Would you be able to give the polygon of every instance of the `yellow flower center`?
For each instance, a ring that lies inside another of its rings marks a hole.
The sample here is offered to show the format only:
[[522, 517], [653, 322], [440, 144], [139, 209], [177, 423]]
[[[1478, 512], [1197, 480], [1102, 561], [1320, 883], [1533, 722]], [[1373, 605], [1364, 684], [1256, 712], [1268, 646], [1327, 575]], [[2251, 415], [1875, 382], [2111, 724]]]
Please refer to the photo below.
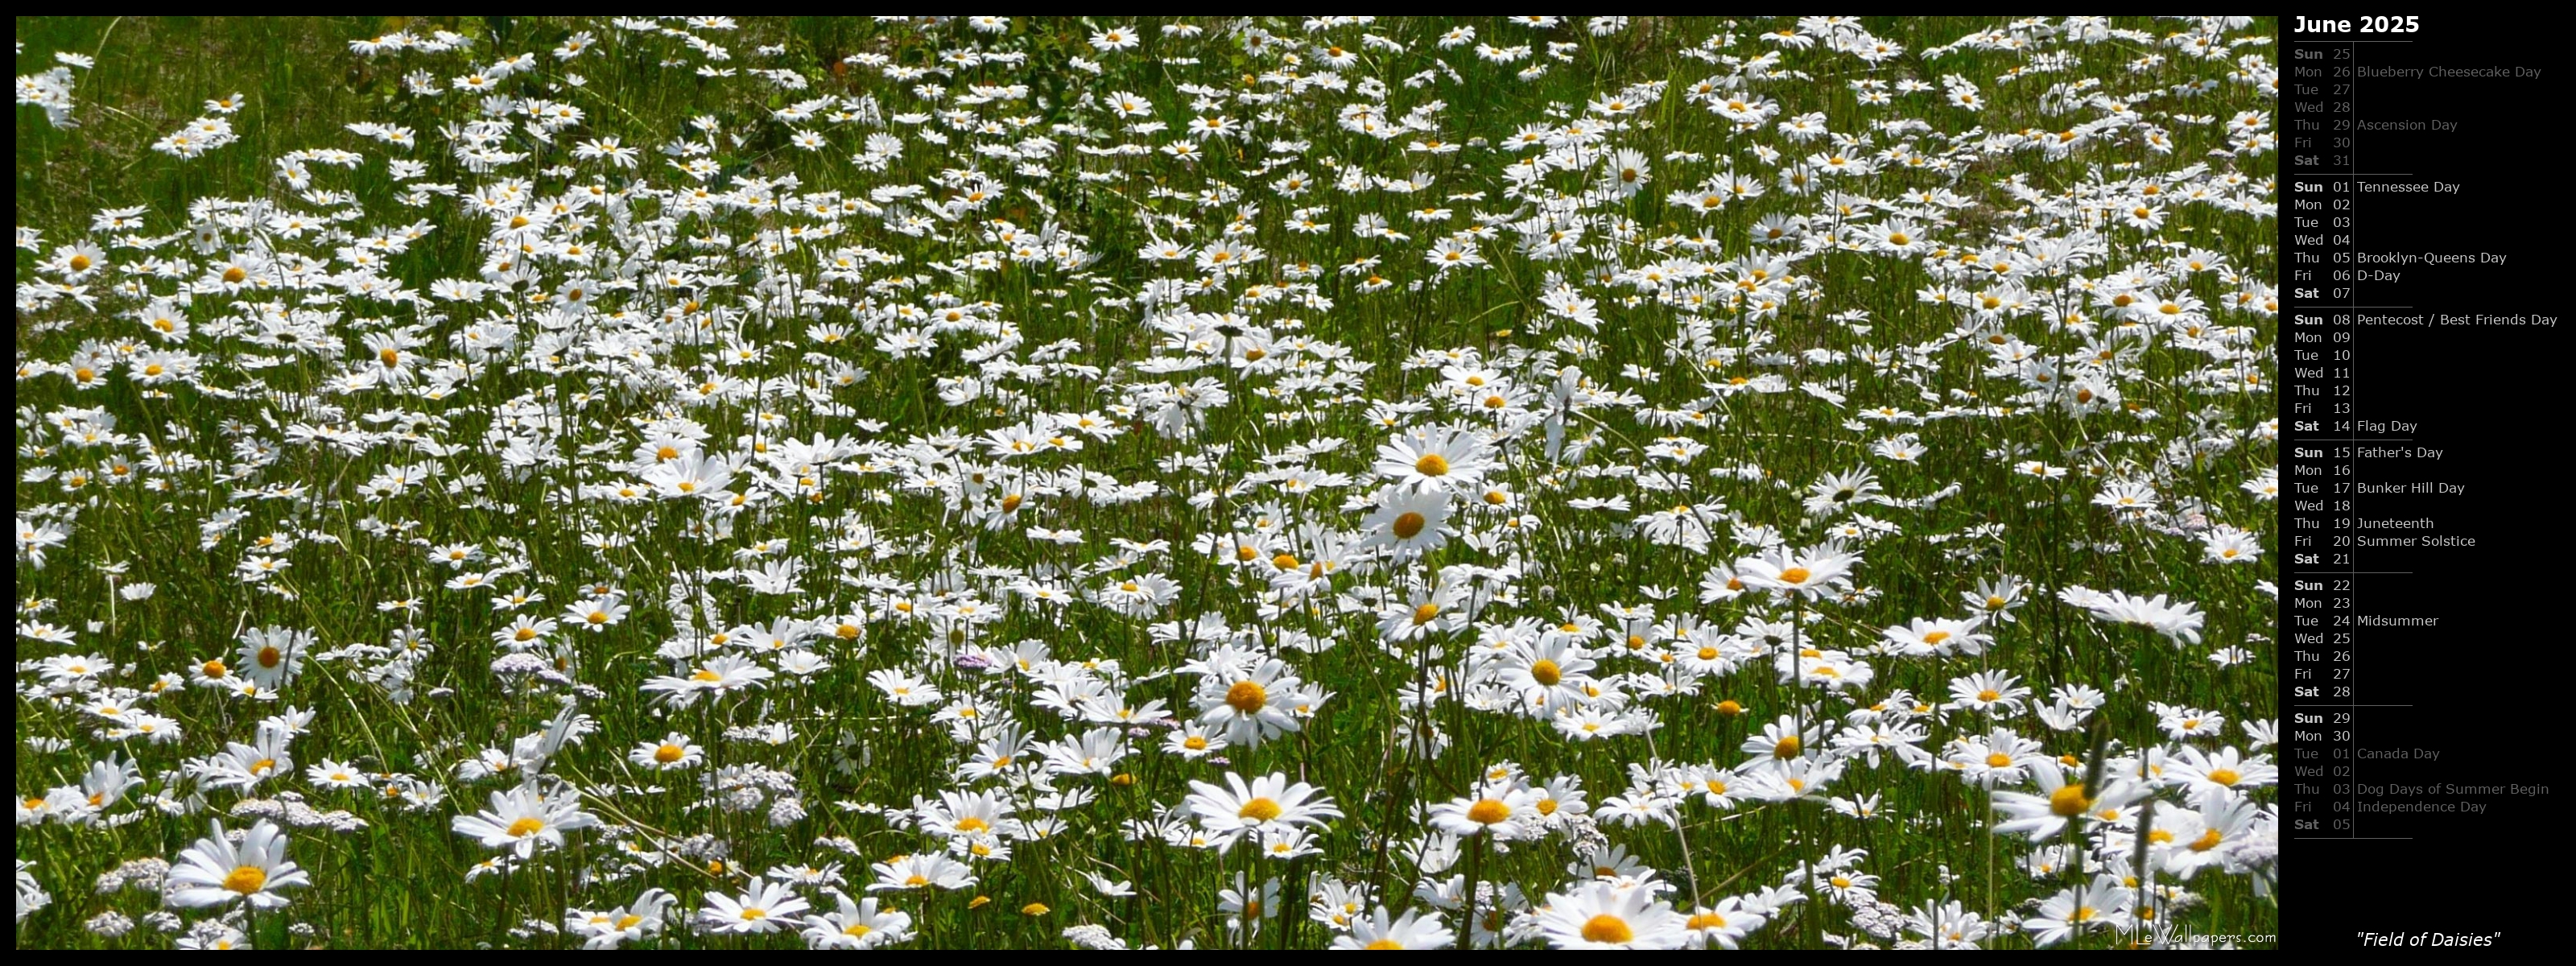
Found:
[[1791, 567], [1782, 571], [1779, 578], [1783, 582], [1794, 585], [1803, 584], [1811, 577], [1811, 573], [1807, 568], [1799, 567]]
[[264, 886], [268, 877], [266, 870], [256, 866], [242, 865], [231, 871], [224, 879], [222, 884], [224, 889], [246, 896], [259, 892]]
[[1435, 618], [1440, 612], [1438, 605], [1431, 603], [1424, 603], [1415, 608], [1412, 615], [1412, 622], [1417, 625], [1427, 624]]
[[[1947, 631], [1934, 631], [1923, 635], [1922, 639], [1926, 645], [1938, 645], [1953, 636]], [[1992, 700], [1990, 697], [1985, 700]]]
[[1983, 689], [1977, 695], [1977, 699], [1981, 702], [1993, 702], [1997, 700], [2001, 697], [2000, 693], [1992, 689]]
[[1562, 672], [1559, 666], [1551, 660], [1541, 659], [1532, 664], [1529, 670], [1531, 678], [1543, 686], [1554, 686], [1562, 679]]
[[247, 273], [243, 268], [236, 266], [226, 268], [221, 277], [224, 282], [238, 284], [246, 279]]
[[2207, 777], [2212, 782], [2224, 786], [2234, 786], [2241, 778], [2239, 773], [2232, 769], [2221, 768], [2210, 771]]
[[1631, 941], [1634, 937], [1633, 929], [1622, 918], [1606, 913], [1593, 917], [1585, 922], [1580, 933], [1585, 940], [1598, 943], [1623, 943]]
[[686, 754], [685, 749], [678, 744], [661, 744], [655, 751], [653, 757], [656, 762], [663, 764], [671, 764], [680, 761]]
[[1483, 825], [1493, 825], [1507, 820], [1512, 814], [1512, 808], [1503, 801], [1487, 798], [1474, 803], [1466, 810], [1466, 818]]
[[256, 655], [257, 662], [264, 668], [276, 668], [282, 660], [282, 653], [274, 646], [264, 646]]
[[1417, 472], [1426, 476], [1442, 476], [1450, 473], [1450, 465], [1446, 459], [1437, 453], [1423, 455], [1414, 466]]
[[1246, 680], [1237, 683], [1230, 687], [1225, 696], [1225, 703], [1239, 712], [1249, 714], [1257, 711], [1266, 705], [1268, 696], [1264, 687], [1257, 682]]
[[2082, 784], [2066, 784], [2050, 795], [2050, 812], [2061, 817], [2071, 817], [2081, 814], [2089, 808], [2091, 803]]
[[2223, 839], [2220, 831], [2214, 828], [2209, 828], [2200, 837], [2187, 847], [2191, 850], [2197, 852], [2205, 852], [2219, 845]]
[[1406, 948], [1395, 940], [1391, 939], [1380, 939], [1370, 943], [1363, 948], [1367, 950], [1402, 950]]
[[506, 830], [507, 834], [515, 838], [524, 837], [540, 832], [545, 828], [544, 824], [540, 819], [533, 817], [523, 817], [513, 822]]
[[978, 817], [969, 815], [957, 819], [953, 825], [957, 832], [968, 833], [990, 830], [990, 826], [986, 821]]
[[1274, 800], [1261, 796], [1245, 802], [1238, 810], [1238, 817], [1253, 822], [1264, 823], [1277, 819], [1283, 812], [1282, 807]]
[[2013, 761], [2012, 757], [2003, 753], [1996, 752], [1990, 754], [1986, 759], [1986, 764], [1991, 768], [1999, 769], [2009, 767]]
[[1422, 514], [1415, 512], [1407, 512], [1398, 516], [1391, 525], [1391, 530], [1397, 538], [1409, 540], [1420, 534], [1427, 525], [1427, 520]]

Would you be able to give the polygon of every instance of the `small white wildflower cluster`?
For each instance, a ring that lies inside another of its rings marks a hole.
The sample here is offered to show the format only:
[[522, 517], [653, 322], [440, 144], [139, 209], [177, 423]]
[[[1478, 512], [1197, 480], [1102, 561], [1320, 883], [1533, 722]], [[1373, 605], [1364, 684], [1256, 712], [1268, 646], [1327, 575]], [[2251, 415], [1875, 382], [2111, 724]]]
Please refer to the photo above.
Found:
[[[75, 79], [71, 71], [75, 68], [86, 70], [95, 66], [91, 57], [69, 52], [57, 52], [54, 56], [59, 65], [39, 74], [17, 76], [16, 81], [16, 103], [21, 106], [36, 105], [44, 111], [49, 124], [57, 129], [78, 127], [80, 121], [73, 116]], [[18, 53], [24, 55], [24, 45], [22, 41], [18, 46]]]

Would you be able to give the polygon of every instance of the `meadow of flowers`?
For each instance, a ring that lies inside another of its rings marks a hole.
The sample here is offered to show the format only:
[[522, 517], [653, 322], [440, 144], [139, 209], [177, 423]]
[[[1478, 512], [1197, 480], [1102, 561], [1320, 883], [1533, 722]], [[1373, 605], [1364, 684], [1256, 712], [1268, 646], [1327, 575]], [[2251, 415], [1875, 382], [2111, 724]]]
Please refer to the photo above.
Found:
[[2275, 594], [2275, 42], [2270, 18], [1818, 18], [490, 18], [19, 22], [16, 209], [16, 925], [20, 947], [1978, 947], [2186, 945], [2278, 926]]

